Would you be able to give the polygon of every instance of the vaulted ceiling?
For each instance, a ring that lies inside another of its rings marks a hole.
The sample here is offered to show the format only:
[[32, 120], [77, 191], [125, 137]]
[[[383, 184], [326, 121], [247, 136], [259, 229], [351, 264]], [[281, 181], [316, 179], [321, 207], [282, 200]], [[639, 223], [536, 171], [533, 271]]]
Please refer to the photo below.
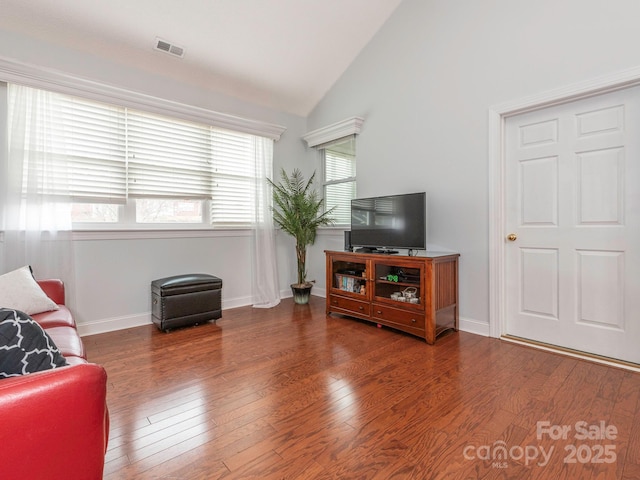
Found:
[[[72, 49], [90, 53], [106, 59], [226, 94], [242, 100], [302, 116], [306, 116], [342, 74], [397, 7], [402, 0], [0, 0], [0, 28]], [[184, 49], [184, 56], [180, 58], [155, 49], [158, 38]]]

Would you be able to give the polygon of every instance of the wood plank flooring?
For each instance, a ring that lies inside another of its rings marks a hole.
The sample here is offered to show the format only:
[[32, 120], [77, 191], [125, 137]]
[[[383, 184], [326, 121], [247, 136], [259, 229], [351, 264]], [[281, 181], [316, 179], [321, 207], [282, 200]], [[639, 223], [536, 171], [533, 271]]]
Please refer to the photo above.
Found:
[[[300, 306], [287, 299], [274, 309], [237, 308], [223, 311], [223, 318], [214, 323], [162, 333], [151, 325], [83, 338], [90, 360], [104, 365], [108, 373], [108, 400], [111, 417], [111, 427], [104, 479], [520, 479], [640, 479], [640, 374], [462, 332], [448, 334], [431, 347], [420, 339], [353, 319], [325, 316], [324, 299], [313, 297], [309, 306]], [[581, 439], [584, 429], [593, 437], [609, 437]]]

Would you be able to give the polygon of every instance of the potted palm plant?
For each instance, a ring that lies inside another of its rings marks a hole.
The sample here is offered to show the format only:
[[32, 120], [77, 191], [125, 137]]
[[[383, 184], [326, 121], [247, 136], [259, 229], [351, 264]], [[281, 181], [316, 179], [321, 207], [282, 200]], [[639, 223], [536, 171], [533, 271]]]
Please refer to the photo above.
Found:
[[295, 239], [297, 266], [297, 282], [291, 285], [295, 303], [307, 304], [313, 283], [307, 280], [306, 262], [307, 246], [314, 244], [318, 227], [334, 224], [331, 215], [333, 208], [327, 211], [323, 211], [323, 200], [312, 187], [315, 176], [315, 171], [307, 182], [300, 170], [295, 168], [289, 176], [282, 168], [280, 174], [281, 180], [277, 184], [269, 180], [273, 188], [273, 197], [274, 201], [273, 214], [274, 221], [278, 227], [290, 235]]

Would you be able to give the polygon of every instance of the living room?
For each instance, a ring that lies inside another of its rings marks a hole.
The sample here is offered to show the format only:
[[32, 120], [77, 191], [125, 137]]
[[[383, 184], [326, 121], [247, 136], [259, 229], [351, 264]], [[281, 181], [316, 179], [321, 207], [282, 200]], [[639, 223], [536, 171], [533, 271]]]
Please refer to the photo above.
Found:
[[[46, 20], [25, 18], [25, 10], [8, 8], [4, 1], [0, 29], [0, 81], [18, 65], [31, 76], [67, 78], [69, 85], [93, 83], [141, 96], [284, 127], [281, 137], [274, 144], [274, 170], [300, 168], [307, 175], [321, 170], [321, 155], [302, 140], [307, 133], [355, 116], [365, 119], [357, 140], [357, 192], [360, 197], [420, 191], [428, 192], [428, 249], [459, 252], [459, 295], [460, 329], [465, 333], [496, 337], [503, 333], [495, 325], [500, 305], [495, 283], [495, 175], [492, 155], [490, 110], [499, 111], [502, 105], [531, 102], [539, 96], [610, 77], [622, 78], [640, 65], [638, 18], [640, 6], [632, 0], [540, 2], [497, 0], [486, 1], [404, 0], [393, 3], [386, 21], [316, 104], [299, 108], [274, 106], [275, 100], [261, 90], [244, 99], [228, 93], [230, 79], [189, 69], [181, 72], [181, 61], [143, 46], [144, 53], [125, 49], [127, 55], [115, 56], [109, 46], [87, 36], [82, 41], [68, 32], [47, 27]], [[151, 322], [150, 283], [153, 279], [188, 272], [207, 272], [224, 279], [223, 311], [252, 304], [251, 235], [245, 230], [168, 230], [152, 229], [77, 230], [73, 232], [73, 278], [67, 279], [69, 304], [83, 336], [147, 325]], [[316, 280], [313, 293], [320, 298], [326, 295], [324, 250], [343, 250], [343, 227], [321, 229], [317, 242], [309, 250], [309, 278]], [[296, 271], [292, 240], [278, 231], [276, 241], [279, 290], [285, 298]], [[43, 1], [41, 8], [50, 8], [64, 19], [66, 10]], [[6, 272], [4, 243], [0, 241], [0, 272]], [[283, 55], [283, 51], [264, 52], [263, 57]], [[35, 275], [51, 275], [34, 265]]]

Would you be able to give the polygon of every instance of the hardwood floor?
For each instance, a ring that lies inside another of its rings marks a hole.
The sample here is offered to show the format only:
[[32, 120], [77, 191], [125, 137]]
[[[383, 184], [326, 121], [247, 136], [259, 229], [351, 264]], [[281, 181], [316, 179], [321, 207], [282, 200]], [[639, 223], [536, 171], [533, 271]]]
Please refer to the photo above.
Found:
[[[214, 323], [162, 333], [152, 325], [83, 338], [90, 360], [104, 365], [109, 375], [108, 399], [112, 421], [104, 479], [559, 479], [640, 479], [640, 374], [461, 332], [448, 334], [431, 347], [420, 339], [352, 319], [325, 316], [324, 299], [313, 297], [309, 306], [297, 306], [287, 299], [274, 309], [237, 308], [223, 311], [223, 318]], [[579, 439], [583, 429], [602, 438], [603, 430], [608, 438]], [[562, 428], [569, 429], [564, 438], [556, 436]]]

